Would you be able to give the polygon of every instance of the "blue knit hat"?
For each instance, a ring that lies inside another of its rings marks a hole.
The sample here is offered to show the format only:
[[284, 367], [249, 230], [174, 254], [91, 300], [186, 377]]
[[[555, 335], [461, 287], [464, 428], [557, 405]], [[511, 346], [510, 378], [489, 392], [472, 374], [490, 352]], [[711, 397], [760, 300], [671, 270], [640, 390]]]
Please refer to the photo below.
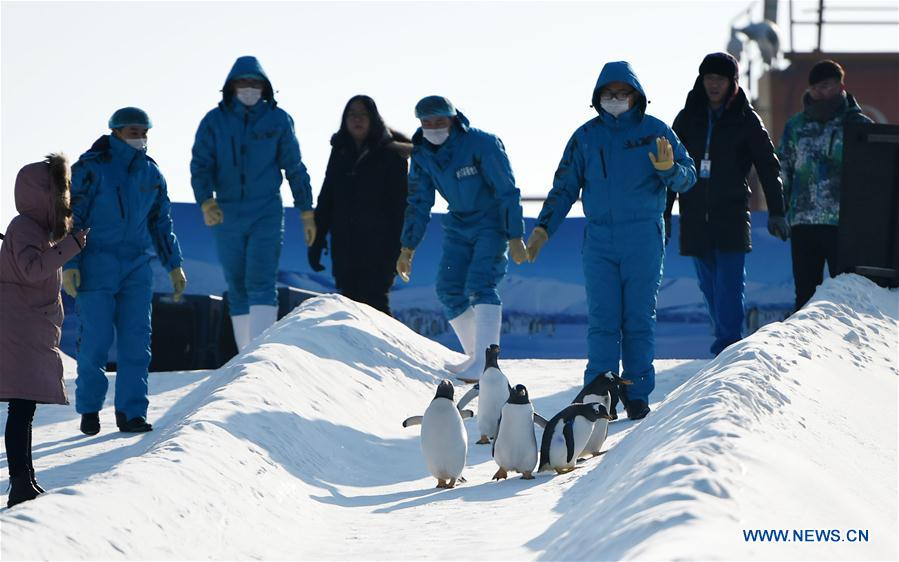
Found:
[[116, 110], [109, 120], [108, 125], [110, 129], [116, 129], [132, 125], [137, 126], [146, 127], [147, 129], [152, 128], [152, 123], [147, 113], [136, 107], [126, 107]]
[[416, 118], [420, 119], [436, 117], [451, 117], [456, 116], [457, 112], [451, 101], [443, 96], [431, 95], [420, 100], [415, 107], [415, 114]]

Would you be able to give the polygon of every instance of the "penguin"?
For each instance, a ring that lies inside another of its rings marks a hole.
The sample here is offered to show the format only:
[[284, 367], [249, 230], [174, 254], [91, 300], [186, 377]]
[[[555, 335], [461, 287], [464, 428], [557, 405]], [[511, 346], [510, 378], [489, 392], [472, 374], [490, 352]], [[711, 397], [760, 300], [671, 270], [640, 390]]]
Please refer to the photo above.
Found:
[[507, 378], [498, 367], [498, 358], [501, 348], [495, 344], [488, 347], [485, 352], [486, 356], [485, 369], [479, 381], [477, 421], [480, 434], [480, 438], [476, 444], [489, 444], [491, 439], [496, 439], [499, 419], [503, 407], [510, 395], [511, 387]]
[[533, 472], [537, 462], [537, 445], [534, 429], [535, 411], [529, 400], [528, 392], [525, 386], [519, 384], [510, 392], [506, 402], [503, 406], [498, 424], [497, 433], [493, 443], [492, 455], [499, 468], [493, 477], [494, 480], [506, 479], [509, 471], [522, 473], [522, 479], [533, 479]]
[[586, 384], [571, 403], [583, 403], [587, 404], [596, 403], [602, 404], [609, 413], [609, 419], [599, 418], [594, 425], [592, 434], [582, 452], [596, 456], [600, 454], [602, 446], [608, 435], [608, 426], [611, 419], [611, 392], [620, 384], [631, 384], [631, 382], [623, 379], [611, 371], [609, 371], [594, 378], [590, 383]]
[[435, 396], [426, 410], [423, 416], [414, 416], [406, 419], [403, 423], [404, 427], [421, 424], [421, 448], [429, 471], [437, 480], [437, 488], [453, 488], [457, 480], [461, 480], [461, 473], [466, 463], [467, 453], [466, 435], [463, 423], [463, 417], [470, 417], [473, 413], [469, 410], [460, 413], [453, 401], [454, 389], [451, 381], [444, 379], [438, 386]]
[[548, 421], [542, 437], [540, 455], [539, 472], [552, 467], [559, 475], [574, 469], [577, 457], [581, 452], [592, 434], [596, 420], [602, 418], [608, 420], [609, 415], [604, 405], [598, 403], [588, 404], [576, 403], [568, 406]]

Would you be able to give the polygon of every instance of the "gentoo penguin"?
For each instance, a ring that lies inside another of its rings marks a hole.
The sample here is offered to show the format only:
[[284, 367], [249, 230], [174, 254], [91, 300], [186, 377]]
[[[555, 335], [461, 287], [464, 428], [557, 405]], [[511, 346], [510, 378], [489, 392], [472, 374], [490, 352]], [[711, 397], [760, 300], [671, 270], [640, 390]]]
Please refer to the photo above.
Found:
[[403, 422], [404, 428], [421, 423], [421, 447], [428, 469], [437, 480], [437, 488], [453, 488], [465, 465], [467, 454], [466, 435], [462, 419], [473, 415], [469, 409], [463, 413], [458, 410], [453, 401], [454, 389], [452, 382], [445, 379], [439, 384], [434, 398], [422, 416], [413, 416]]
[[[630, 382], [621, 378], [615, 373], [609, 371], [596, 377], [582, 389], [571, 403], [583, 403], [587, 404], [598, 403], [604, 406], [607, 412], [610, 412], [611, 396], [610, 392], [620, 384], [631, 384]], [[609, 419], [600, 418], [595, 422], [592, 434], [582, 452], [594, 456], [600, 454], [601, 448], [608, 435], [608, 429]]]
[[479, 444], [489, 444], [491, 439], [495, 439], [500, 415], [505, 404], [510, 395], [511, 387], [507, 378], [498, 367], [498, 359], [501, 348], [497, 345], [493, 344], [486, 349], [485, 369], [478, 384], [478, 406], [477, 417], [480, 434]]
[[523, 479], [533, 479], [532, 473], [536, 465], [537, 459], [537, 446], [534, 429], [534, 409], [529, 399], [526, 387], [519, 384], [509, 394], [508, 398], [501, 411], [496, 437], [493, 443], [493, 457], [499, 468], [493, 477], [494, 480], [505, 479], [509, 470], [521, 473]]
[[602, 418], [608, 419], [608, 412], [602, 404], [571, 404], [553, 417], [547, 424], [542, 436], [539, 467], [540, 471], [551, 468], [560, 474], [574, 469], [577, 457], [581, 452], [592, 434], [593, 428], [597, 419]]

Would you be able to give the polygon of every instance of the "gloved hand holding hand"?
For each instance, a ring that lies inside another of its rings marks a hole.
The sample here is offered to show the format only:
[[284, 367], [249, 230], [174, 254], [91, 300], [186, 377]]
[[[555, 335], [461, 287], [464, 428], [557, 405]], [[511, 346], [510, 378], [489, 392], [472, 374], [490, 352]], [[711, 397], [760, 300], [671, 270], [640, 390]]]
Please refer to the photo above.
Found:
[[301, 218], [303, 225], [304, 236], [307, 247], [311, 247], [315, 241], [316, 235], [316, 227], [314, 217], [314, 211], [310, 210], [301, 212]]
[[87, 242], [87, 238], [89, 231], [90, 233], [90, 228], [88, 228], [75, 233], [71, 233], [71, 235], [75, 240], [78, 245], [80, 250], [83, 250]]
[[308, 262], [312, 270], [316, 272], [322, 272], [325, 268], [321, 263], [321, 256], [326, 247], [325, 244], [314, 244], [307, 249], [307, 256]]
[[791, 236], [791, 230], [789, 225], [783, 216], [769, 216], [767, 227], [770, 234], [784, 241], [785, 241]]
[[214, 226], [223, 222], [223, 213], [215, 199], [211, 197], [201, 204], [201, 208], [204, 218], [204, 222], [206, 226]]
[[169, 274], [173, 288], [173, 300], [179, 303], [186, 288], [187, 280], [183, 268], [177, 267], [169, 272]]
[[543, 227], [537, 226], [533, 230], [528, 239], [527, 246], [528, 259], [532, 263], [535, 261], [542, 247], [548, 241], [548, 233]]
[[517, 264], [521, 264], [528, 260], [528, 254], [527, 249], [524, 243], [523, 238], [519, 237], [519, 238], [510, 239], [509, 242], [510, 255], [513, 261]]
[[75, 298], [78, 293], [77, 288], [80, 287], [80, 269], [69, 269], [63, 270], [62, 277], [62, 285], [63, 289], [70, 297]]
[[651, 151], [648, 155], [655, 169], [659, 171], [666, 171], [673, 167], [674, 164], [673, 149], [669, 141], [664, 137], [659, 137], [656, 139], [657, 151], [658, 156], [654, 155]]
[[404, 282], [409, 282], [411, 273], [412, 263], [412, 259], [414, 252], [412, 248], [402, 247], [396, 266], [396, 271]]

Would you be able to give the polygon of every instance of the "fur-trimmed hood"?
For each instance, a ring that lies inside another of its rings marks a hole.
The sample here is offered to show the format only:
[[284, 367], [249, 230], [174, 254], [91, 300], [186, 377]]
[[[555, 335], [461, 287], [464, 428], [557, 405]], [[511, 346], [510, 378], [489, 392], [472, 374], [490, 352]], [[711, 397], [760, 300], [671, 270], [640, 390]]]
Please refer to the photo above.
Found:
[[53, 233], [53, 240], [60, 239], [67, 232], [70, 219], [69, 193], [71, 181], [70, 167], [67, 157], [60, 153], [52, 153], [44, 161], [28, 164], [19, 171], [15, 183], [15, 199], [17, 211]]

